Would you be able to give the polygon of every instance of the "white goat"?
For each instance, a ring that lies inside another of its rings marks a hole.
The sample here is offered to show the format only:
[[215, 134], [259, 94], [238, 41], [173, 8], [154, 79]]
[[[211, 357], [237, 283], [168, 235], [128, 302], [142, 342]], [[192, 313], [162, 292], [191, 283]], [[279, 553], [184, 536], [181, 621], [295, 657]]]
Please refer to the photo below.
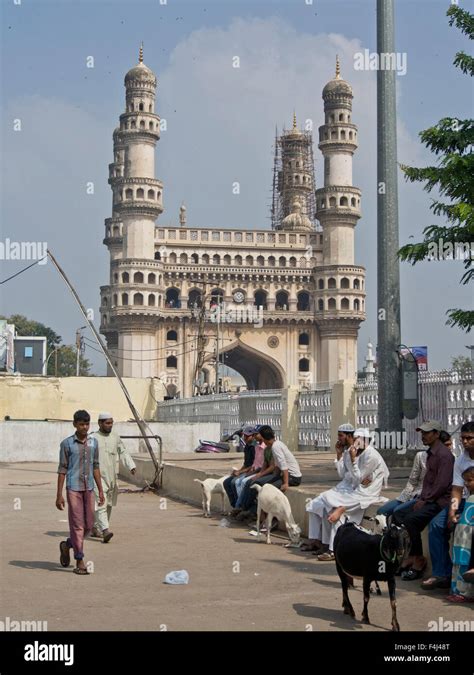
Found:
[[257, 484], [252, 485], [252, 489], [256, 489], [258, 493], [257, 528], [258, 537], [260, 534], [260, 517], [262, 509], [267, 515], [267, 544], [271, 544], [271, 526], [273, 517], [284, 523], [291, 541], [294, 544], [298, 544], [300, 540], [301, 530], [295, 521], [293, 517], [290, 504], [285, 494], [273, 485], [268, 483], [262, 486]]
[[202, 494], [202, 501], [203, 515], [210, 518], [211, 494], [221, 494], [222, 512], [225, 515], [225, 498], [226, 494], [223, 485], [224, 480], [229, 476], [224, 476], [218, 479], [208, 478], [203, 481], [194, 478], [194, 482], [198, 482], [201, 484]]

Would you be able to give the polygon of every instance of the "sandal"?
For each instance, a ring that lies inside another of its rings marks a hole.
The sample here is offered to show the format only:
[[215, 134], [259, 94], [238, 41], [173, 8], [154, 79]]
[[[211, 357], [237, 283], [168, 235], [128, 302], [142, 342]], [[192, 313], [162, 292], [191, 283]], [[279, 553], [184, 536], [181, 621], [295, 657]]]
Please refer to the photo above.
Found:
[[327, 551], [327, 552], [319, 554], [316, 558], [320, 561], [333, 561], [335, 560], [335, 556], [333, 552], [329, 551]]
[[474, 584], [474, 572], [472, 571], [467, 571], [469, 572], [465, 572], [462, 576], [464, 581], [465, 581], [468, 583]]
[[468, 597], [457, 594], [451, 594], [446, 597], [446, 598], [449, 602], [458, 603], [470, 603], [474, 602], [474, 597], [472, 598], [468, 598]]
[[89, 573], [86, 568], [77, 567], [76, 566], [72, 572], [78, 575], [88, 575]]
[[441, 589], [445, 589], [450, 588], [451, 582], [450, 578], [438, 577], [430, 577], [430, 578], [422, 582], [421, 587], [425, 590], [432, 590], [440, 588]]
[[404, 580], [410, 581], [422, 578], [423, 574], [425, 568], [421, 569], [422, 570], [417, 570], [413, 568], [409, 568], [411, 569], [406, 570], [401, 573], [401, 579]]
[[59, 545], [60, 551], [60, 563], [62, 567], [69, 567], [70, 565], [70, 552], [69, 547], [66, 541], [62, 541]]

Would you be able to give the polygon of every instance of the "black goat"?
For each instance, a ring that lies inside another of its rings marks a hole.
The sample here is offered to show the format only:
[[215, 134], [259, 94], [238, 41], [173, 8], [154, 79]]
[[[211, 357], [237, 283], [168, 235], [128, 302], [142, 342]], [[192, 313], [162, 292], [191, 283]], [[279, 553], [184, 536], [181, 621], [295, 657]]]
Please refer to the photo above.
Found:
[[336, 566], [342, 584], [344, 614], [349, 614], [355, 619], [355, 613], [348, 596], [349, 577], [361, 577], [363, 581], [364, 609], [362, 615], [362, 622], [369, 624], [368, 608], [371, 581], [387, 581], [392, 613], [392, 631], [400, 631], [396, 613], [395, 586], [395, 573], [410, 547], [409, 535], [405, 528], [394, 525], [387, 527], [382, 534], [369, 534], [359, 528], [352, 523], [347, 522], [338, 529], [334, 543]]

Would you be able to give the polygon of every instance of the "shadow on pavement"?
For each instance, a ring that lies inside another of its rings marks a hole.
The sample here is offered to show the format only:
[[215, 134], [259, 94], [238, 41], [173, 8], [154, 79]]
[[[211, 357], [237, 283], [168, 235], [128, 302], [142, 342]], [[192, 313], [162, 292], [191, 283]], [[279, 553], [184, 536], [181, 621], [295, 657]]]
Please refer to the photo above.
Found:
[[70, 572], [71, 570], [67, 568], [62, 568], [58, 562], [42, 561], [11, 560], [9, 563], [10, 565], [20, 567], [27, 569], [42, 569], [51, 571], [62, 572]]
[[[330, 628], [335, 628], [347, 630], [363, 630], [363, 625], [358, 619], [354, 619], [344, 614], [342, 610], [323, 608], [312, 605], [302, 604], [294, 604], [293, 607], [298, 615], [310, 618], [323, 620], [328, 622]], [[389, 631], [391, 630], [385, 626], [381, 626], [372, 622], [371, 627]], [[370, 604], [369, 606], [369, 617], [370, 615]]]
[[66, 531], [47, 531], [43, 534], [45, 535], [53, 537], [59, 537], [63, 539], [67, 539], [70, 535], [70, 533]]

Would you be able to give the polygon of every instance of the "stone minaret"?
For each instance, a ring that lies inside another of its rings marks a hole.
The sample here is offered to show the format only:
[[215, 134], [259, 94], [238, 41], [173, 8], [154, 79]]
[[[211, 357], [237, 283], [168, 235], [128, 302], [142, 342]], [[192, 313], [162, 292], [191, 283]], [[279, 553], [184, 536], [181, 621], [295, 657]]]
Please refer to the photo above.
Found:
[[[160, 277], [157, 273], [155, 258], [155, 221], [162, 212], [162, 183], [155, 178], [155, 147], [160, 135], [160, 120], [155, 111], [156, 76], [143, 62], [143, 47], [140, 47], [139, 63], [125, 75], [126, 101], [125, 112], [120, 115], [120, 125], [114, 132], [114, 162], [109, 165], [109, 180], [113, 193], [113, 216], [106, 220], [106, 236], [104, 243], [108, 246], [111, 257], [110, 295], [112, 299], [111, 306], [104, 305], [104, 297], [102, 301], [102, 332], [106, 335], [109, 348], [116, 356], [121, 373], [125, 376], [141, 377], [154, 376], [159, 368], [152, 359], [156, 348], [156, 324], [152, 307], [149, 313], [137, 312], [133, 305], [144, 305], [144, 289], [150, 289], [150, 283], [157, 289]], [[136, 269], [138, 261], [143, 272], [133, 272], [132, 268]], [[140, 350], [149, 356], [146, 361]]]
[[354, 266], [354, 229], [360, 217], [360, 190], [352, 185], [352, 159], [357, 146], [357, 127], [351, 121], [353, 95], [351, 86], [341, 78], [339, 60], [337, 59], [335, 77], [323, 88], [325, 123], [319, 129], [319, 147], [324, 157], [324, 187], [316, 190], [317, 209], [316, 216], [323, 229], [323, 264], [318, 270], [318, 297], [316, 316], [320, 332], [320, 352], [318, 378], [322, 382], [355, 378], [357, 370], [357, 335], [360, 322], [365, 319], [364, 268]]

